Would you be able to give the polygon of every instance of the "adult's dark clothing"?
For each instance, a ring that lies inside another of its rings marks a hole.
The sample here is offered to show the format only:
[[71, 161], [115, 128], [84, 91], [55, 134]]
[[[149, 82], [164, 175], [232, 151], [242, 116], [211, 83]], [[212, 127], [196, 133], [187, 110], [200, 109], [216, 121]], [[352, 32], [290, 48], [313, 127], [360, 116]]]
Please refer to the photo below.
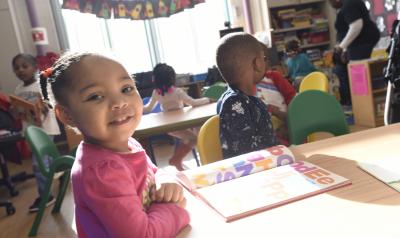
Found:
[[[362, 0], [343, 0], [343, 4], [337, 14], [337, 17], [335, 22], [335, 26], [337, 33], [337, 42], [341, 42], [345, 37], [349, 29], [350, 24], [361, 18], [363, 22], [362, 29], [358, 36], [351, 42], [347, 49], [347, 58], [350, 60], [360, 60], [369, 58], [375, 45], [379, 41], [380, 35], [379, 31], [375, 23], [370, 19], [369, 12]], [[340, 86], [341, 104], [351, 104], [351, 100], [349, 86], [349, 82], [347, 68], [347, 64], [340, 63], [336, 63], [333, 71], [338, 77], [340, 81]]]

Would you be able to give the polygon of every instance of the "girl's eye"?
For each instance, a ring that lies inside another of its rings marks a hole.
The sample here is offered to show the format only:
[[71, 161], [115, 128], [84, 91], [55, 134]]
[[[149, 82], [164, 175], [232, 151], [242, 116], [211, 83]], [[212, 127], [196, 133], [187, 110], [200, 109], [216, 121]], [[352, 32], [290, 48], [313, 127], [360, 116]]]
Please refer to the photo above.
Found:
[[123, 93], [128, 93], [132, 92], [135, 88], [132, 86], [126, 86], [128, 87], [124, 87], [122, 90]]
[[95, 95], [90, 95], [87, 99], [86, 101], [95, 101], [99, 100], [103, 98], [104, 97], [97, 94], [93, 94]]

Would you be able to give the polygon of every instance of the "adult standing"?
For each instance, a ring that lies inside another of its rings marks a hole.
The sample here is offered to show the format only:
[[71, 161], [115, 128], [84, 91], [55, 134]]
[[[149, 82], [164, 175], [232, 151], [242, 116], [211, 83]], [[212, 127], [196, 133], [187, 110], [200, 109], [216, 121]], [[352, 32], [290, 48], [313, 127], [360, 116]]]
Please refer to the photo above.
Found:
[[338, 77], [340, 81], [340, 89], [341, 103], [344, 105], [350, 105], [351, 103], [347, 66], [348, 60], [358, 60], [370, 58], [370, 56], [374, 47], [379, 40], [380, 34], [376, 24], [370, 19], [369, 12], [362, 0], [329, 0], [330, 5], [337, 10], [337, 14], [335, 24], [335, 28], [337, 32], [337, 44], [334, 50], [334, 60], [335, 66], [333, 71]]

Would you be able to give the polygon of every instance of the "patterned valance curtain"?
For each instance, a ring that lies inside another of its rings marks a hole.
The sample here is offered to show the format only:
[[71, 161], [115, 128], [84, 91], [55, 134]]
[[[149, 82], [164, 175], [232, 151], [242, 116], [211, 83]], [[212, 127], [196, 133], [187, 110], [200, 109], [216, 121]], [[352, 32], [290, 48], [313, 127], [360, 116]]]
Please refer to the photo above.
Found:
[[75, 10], [85, 13], [91, 13], [100, 18], [126, 18], [134, 20], [141, 20], [162, 17], [167, 17], [188, 8], [193, 8], [196, 4], [204, 2], [206, 0], [64, 0], [61, 8]]

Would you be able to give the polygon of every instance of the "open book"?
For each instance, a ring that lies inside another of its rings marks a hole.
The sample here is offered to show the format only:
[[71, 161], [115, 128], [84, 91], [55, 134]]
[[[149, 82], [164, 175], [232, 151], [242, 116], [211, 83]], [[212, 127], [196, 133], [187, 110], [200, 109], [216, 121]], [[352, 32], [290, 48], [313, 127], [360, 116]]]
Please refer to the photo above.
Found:
[[242, 217], [273, 208], [301, 199], [343, 186], [351, 183], [350, 180], [333, 173], [308, 162], [299, 161], [295, 162], [294, 156], [287, 147], [280, 145], [274, 147], [242, 155], [185, 171], [178, 174], [179, 181], [193, 194], [198, 197], [225, 218], [228, 222]]
[[391, 157], [393, 158], [379, 158], [374, 160], [362, 162], [358, 162], [358, 166], [362, 169], [378, 179], [399, 192], [400, 192], [400, 158]]
[[22, 119], [27, 122], [34, 125], [41, 126], [42, 122], [42, 114], [41, 110], [43, 106], [41, 100], [38, 100], [37, 103], [32, 103], [14, 95], [10, 95], [9, 98], [10, 98], [10, 102], [13, 106]]

